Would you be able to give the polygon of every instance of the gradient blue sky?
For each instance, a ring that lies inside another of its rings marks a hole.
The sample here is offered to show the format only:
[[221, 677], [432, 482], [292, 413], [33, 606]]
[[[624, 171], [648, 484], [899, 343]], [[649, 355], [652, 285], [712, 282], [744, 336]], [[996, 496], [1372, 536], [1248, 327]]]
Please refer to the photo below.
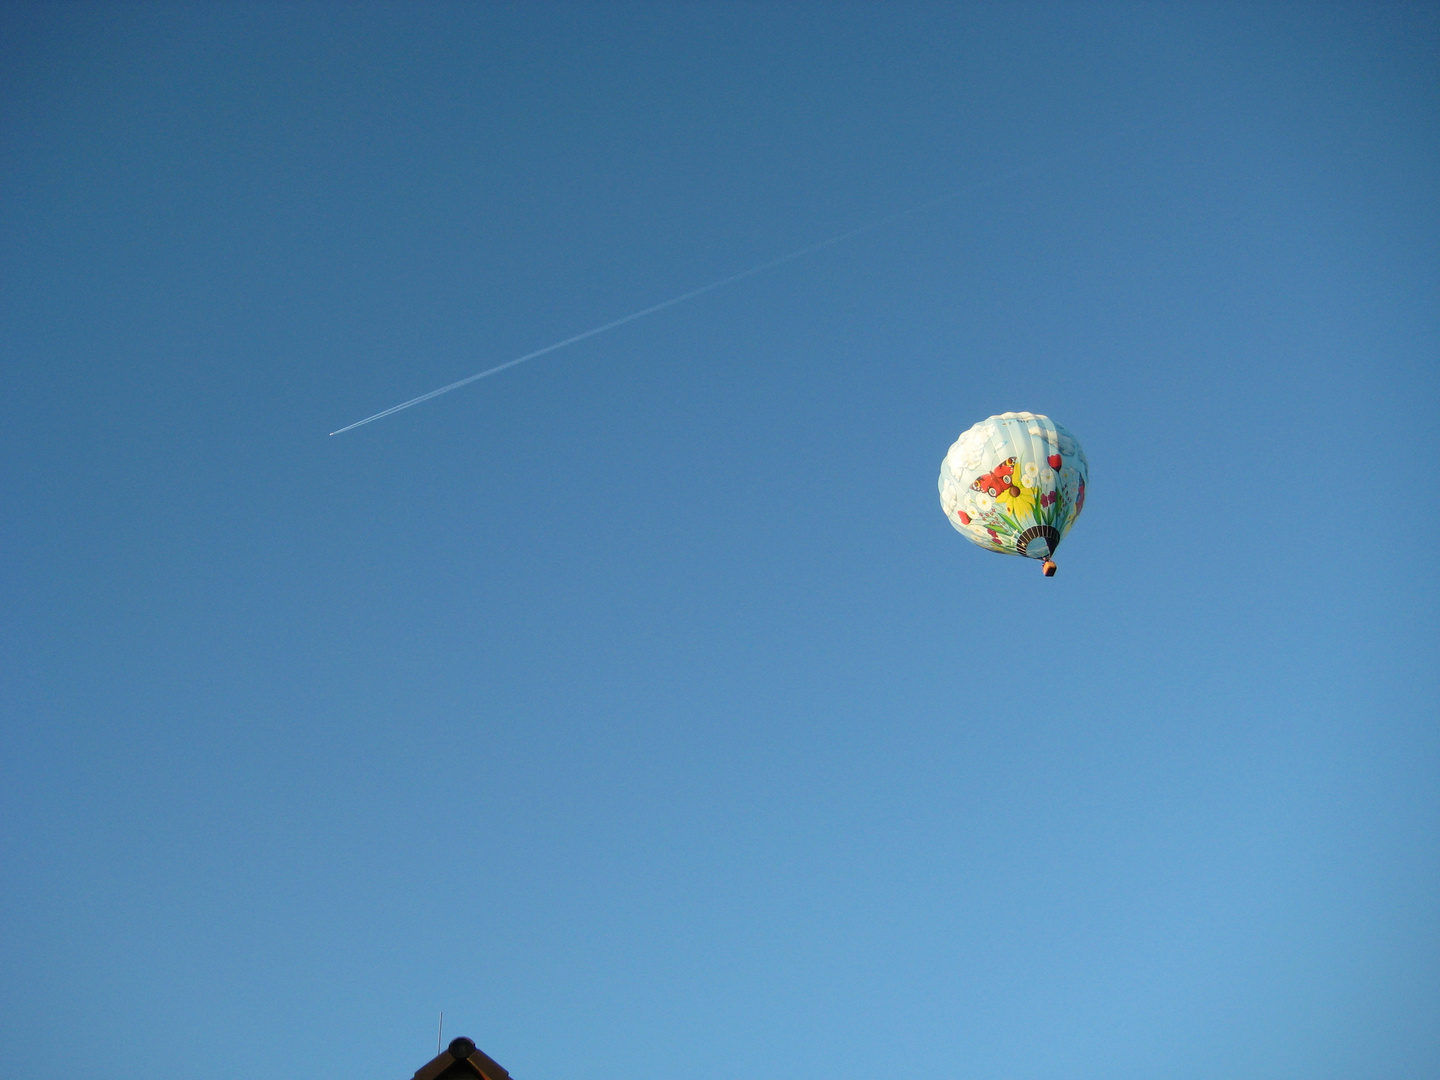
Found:
[[[523, 1080], [811, 1078], [1407, 1078], [1440, 1075], [1440, 757], [1436, 537], [1440, 532], [1440, 16], [1433, 5], [37, 6], [0, 8], [0, 358], [4, 359], [0, 1075], [406, 1078], [433, 1053], [438, 1011]], [[1048, 412], [1084, 442], [1092, 495], [1053, 578], [965, 543], [941, 516], [934, 482], [944, 449], [975, 420], [1006, 409]], [[975, 183], [966, 196], [338, 438], [326, 433], [391, 404], [769, 258]]]

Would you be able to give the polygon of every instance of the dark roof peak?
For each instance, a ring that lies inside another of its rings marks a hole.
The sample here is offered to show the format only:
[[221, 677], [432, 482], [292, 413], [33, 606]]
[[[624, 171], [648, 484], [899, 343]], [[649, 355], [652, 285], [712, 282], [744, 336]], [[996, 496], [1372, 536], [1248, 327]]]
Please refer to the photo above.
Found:
[[453, 1039], [447, 1048], [416, 1072], [414, 1080], [512, 1080], [506, 1070], [477, 1047], [473, 1040], [463, 1036]]

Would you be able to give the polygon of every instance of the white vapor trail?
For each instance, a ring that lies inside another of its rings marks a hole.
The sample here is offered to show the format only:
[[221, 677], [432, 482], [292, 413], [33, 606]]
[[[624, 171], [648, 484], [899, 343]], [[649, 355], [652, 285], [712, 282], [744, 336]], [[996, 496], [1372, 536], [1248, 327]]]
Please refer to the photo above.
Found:
[[[694, 298], [851, 239], [865, 233], [877, 230], [937, 205], [1043, 167], [1064, 155], [1055, 155], [917, 204], [906, 209], [772, 259], [567, 338], [408, 400], [332, 432], [332, 436], [352, 430], [581, 341], [614, 329]], [[1115, 132], [1095, 141], [1103, 142], [1122, 132]]]

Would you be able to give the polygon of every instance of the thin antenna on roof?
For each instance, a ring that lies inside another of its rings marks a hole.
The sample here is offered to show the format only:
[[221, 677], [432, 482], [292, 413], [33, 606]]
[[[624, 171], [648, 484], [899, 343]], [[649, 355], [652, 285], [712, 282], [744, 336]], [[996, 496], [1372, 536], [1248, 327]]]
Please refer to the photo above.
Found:
[[439, 1015], [439, 1026], [437, 1032], [437, 1056], [441, 1051], [443, 1039], [443, 1009]]

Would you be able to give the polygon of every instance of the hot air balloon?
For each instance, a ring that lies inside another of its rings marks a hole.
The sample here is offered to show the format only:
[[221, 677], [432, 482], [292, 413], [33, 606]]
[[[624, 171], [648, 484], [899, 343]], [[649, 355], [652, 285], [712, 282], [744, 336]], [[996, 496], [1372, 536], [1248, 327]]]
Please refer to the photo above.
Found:
[[1045, 415], [1009, 411], [977, 423], [956, 440], [941, 463], [939, 486], [941, 506], [954, 528], [973, 543], [992, 551], [1042, 560], [1045, 577], [1055, 575], [1054, 552], [1084, 507], [1088, 477], [1088, 462], [1076, 438]]

